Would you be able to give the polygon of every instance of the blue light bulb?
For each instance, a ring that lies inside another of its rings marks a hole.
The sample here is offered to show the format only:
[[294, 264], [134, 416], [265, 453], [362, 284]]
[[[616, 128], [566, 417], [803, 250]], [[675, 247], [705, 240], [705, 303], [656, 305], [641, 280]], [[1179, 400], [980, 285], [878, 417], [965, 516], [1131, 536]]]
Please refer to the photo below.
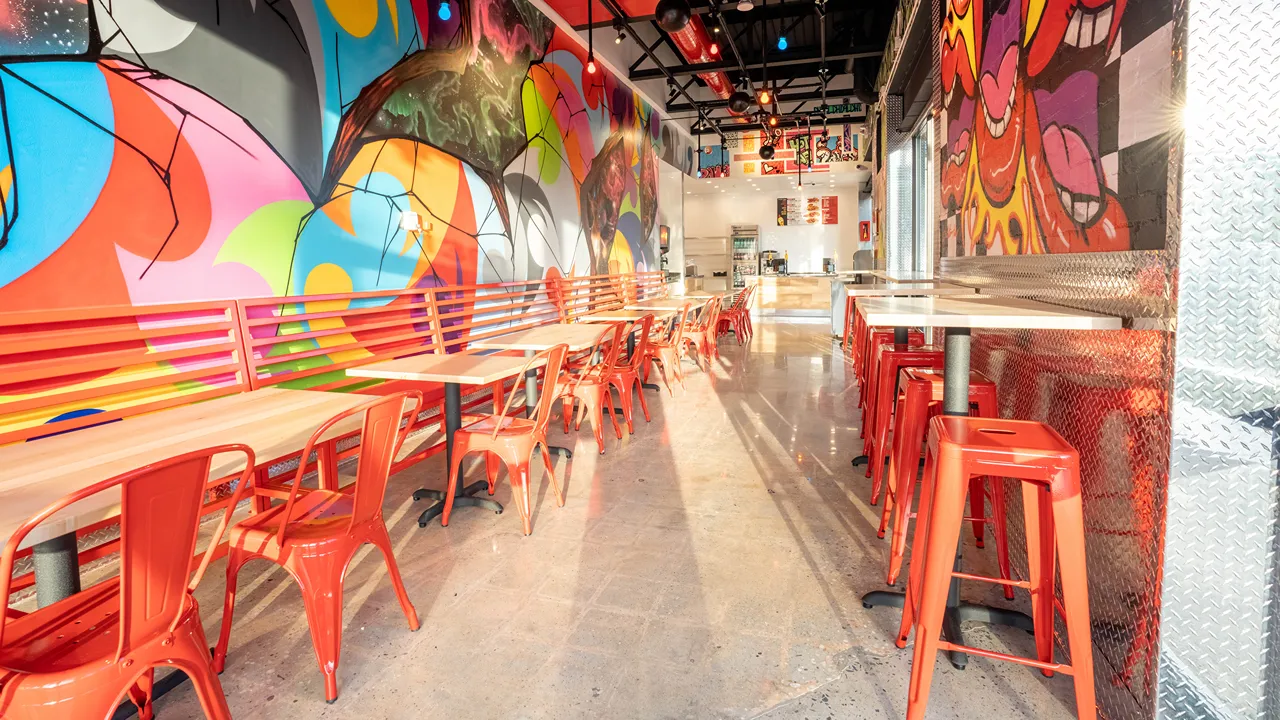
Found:
[[788, 46], [788, 42], [785, 36], [780, 36], [777, 42], [777, 46], [778, 50], [782, 51], [786, 50]]
[[451, 20], [452, 12], [450, 4], [450, 0], [442, 0], [438, 9], [438, 16], [440, 20], [445, 21]]

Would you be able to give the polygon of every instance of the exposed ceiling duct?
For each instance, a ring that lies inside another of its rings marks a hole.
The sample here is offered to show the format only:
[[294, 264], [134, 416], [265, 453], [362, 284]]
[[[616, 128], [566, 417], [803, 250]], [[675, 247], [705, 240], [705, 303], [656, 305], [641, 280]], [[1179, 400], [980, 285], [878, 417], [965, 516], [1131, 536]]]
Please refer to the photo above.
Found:
[[[713, 42], [700, 16], [694, 15], [683, 29], [669, 34], [688, 63], [708, 63], [721, 61], [721, 56], [710, 53], [710, 48]], [[697, 75], [720, 99], [727, 99], [734, 91], [734, 84], [724, 72], [705, 72]]]

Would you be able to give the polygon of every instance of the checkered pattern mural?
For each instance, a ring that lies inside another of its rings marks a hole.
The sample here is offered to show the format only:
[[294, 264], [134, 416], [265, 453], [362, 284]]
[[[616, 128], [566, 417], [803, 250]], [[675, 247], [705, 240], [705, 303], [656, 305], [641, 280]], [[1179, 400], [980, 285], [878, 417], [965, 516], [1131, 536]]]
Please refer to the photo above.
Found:
[[1129, 1], [1117, 0], [941, 0], [945, 9], [940, 37], [944, 141], [940, 148], [942, 208], [941, 241], [947, 256], [1060, 253], [1156, 249], [1165, 247], [1170, 130], [1178, 117], [1172, 106], [1173, 3], [1162, 0]]

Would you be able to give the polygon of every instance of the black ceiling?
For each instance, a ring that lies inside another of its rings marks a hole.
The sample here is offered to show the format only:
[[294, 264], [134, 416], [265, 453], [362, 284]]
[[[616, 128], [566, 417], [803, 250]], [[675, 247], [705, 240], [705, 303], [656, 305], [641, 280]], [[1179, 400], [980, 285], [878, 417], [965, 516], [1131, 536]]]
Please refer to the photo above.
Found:
[[[711, 71], [724, 71], [733, 82], [740, 83], [749, 75], [752, 86], [758, 86], [767, 79], [779, 92], [781, 114], [808, 112], [819, 109], [821, 102], [820, 70], [825, 66], [829, 80], [828, 104], [835, 105], [850, 97], [852, 88], [871, 89], [879, 69], [880, 59], [897, 0], [756, 0], [754, 9], [744, 12], [736, 10], [737, 0], [689, 0], [693, 13], [700, 15], [709, 32], [719, 24], [723, 31], [712, 36], [720, 43], [722, 62], [689, 65], [668, 38], [660, 41], [670, 50], [661, 56], [679, 60], [658, 65], [653, 57], [645, 56], [630, 69], [632, 80], [653, 80], [673, 75], [678, 83], [690, 89], [706, 86], [696, 75]], [[711, 118], [729, 118], [724, 101], [703, 92], [697, 95], [697, 105]], [[698, 111], [682, 96], [667, 103], [671, 112], [693, 115]], [[661, 34], [651, 16], [629, 18], [631, 25], [644, 25]], [[785, 34], [788, 49], [778, 50], [778, 37]], [[825, 28], [825, 62], [823, 50]]]

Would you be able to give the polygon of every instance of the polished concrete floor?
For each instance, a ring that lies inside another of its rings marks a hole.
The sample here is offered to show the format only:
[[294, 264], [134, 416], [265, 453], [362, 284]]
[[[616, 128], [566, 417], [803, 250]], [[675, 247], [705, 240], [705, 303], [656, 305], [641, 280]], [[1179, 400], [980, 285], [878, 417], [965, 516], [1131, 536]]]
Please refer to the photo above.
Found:
[[[723, 339], [722, 356], [709, 375], [687, 366], [687, 391], [647, 394], [655, 418], [597, 456], [589, 432], [554, 439], [578, 447], [574, 461], [559, 463], [569, 502], [559, 509], [546, 485], [537, 492], [533, 536], [522, 536], [518, 514], [459, 509], [449, 527], [417, 527], [413, 488], [443, 486], [443, 458], [438, 456], [392, 478], [384, 508], [395, 551], [423, 628], [409, 633], [377, 551], [362, 550], [348, 572], [339, 700], [326, 706], [297, 589], [281, 569], [253, 563], [241, 574], [238, 610], [223, 685], [235, 718], [899, 718], [904, 716], [911, 654], [892, 645], [898, 610], [862, 608], [860, 595], [882, 587], [886, 543], [874, 537], [879, 508], [868, 506], [869, 483], [848, 464], [860, 447], [855, 389], [825, 323], [777, 320], [759, 324], [750, 351]], [[1032, 669], [974, 658], [963, 673], [939, 658], [928, 718], [1074, 718], [1070, 677], [1045, 678]], [[224, 565], [215, 564], [198, 592], [211, 641], [219, 628]], [[974, 628], [968, 639], [984, 646], [1032, 654], [1032, 642], [1025, 632]], [[156, 702], [161, 719], [202, 716], [188, 683]], [[510, 507], [510, 489], [504, 483], [496, 497]]]

